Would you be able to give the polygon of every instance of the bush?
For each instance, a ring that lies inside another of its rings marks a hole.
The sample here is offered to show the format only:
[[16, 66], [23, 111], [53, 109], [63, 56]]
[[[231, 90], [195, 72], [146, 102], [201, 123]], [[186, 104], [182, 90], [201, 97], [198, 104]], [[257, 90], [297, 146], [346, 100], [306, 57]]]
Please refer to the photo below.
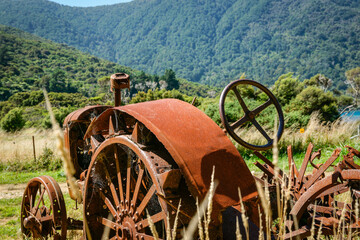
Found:
[[21, 108], [14, 108], [7, 113], [1, 121], [0, 124], [2, 129], [8, 132], [14, 132], [23, 128], [25, 124], [25, 120], [23, 118], [23, 112]]
[[291, 99], [295, 98], [297, 94], [299, 94], [302, 89], [302, 87], [299, 80], [298, 81], [298, 77], [293, 78], [293, 73], [289, 73], [281, 76], [279, 78], [275, 83], [272, 89], [271, 89], [273, 93], [282, 105], [284, 105], [288, 104], [291, 100]]
[[[53, 108], [53, 112], [56, 120], [60, 127], [63, 123], [66, 116], [75, 110], [77, 109], [74, 107], [62, 107], [60, 108]], [[51, 128], [52, 126], [49, 113], [48, 112], [46, 116], [42, 121], [41, 126], [46, 129]]]
[[334, 121], [338, 116], [338, 110], [337, 101], [331, 92], [325, 92], [321, 89], [317, 87], [313, 86], [309, 86], [302, 91], [291, 103], [293, 110], [301, 110], [303, 115], [311, 115], [314, 111], [319, 111], [321, 120], [328, 121]]

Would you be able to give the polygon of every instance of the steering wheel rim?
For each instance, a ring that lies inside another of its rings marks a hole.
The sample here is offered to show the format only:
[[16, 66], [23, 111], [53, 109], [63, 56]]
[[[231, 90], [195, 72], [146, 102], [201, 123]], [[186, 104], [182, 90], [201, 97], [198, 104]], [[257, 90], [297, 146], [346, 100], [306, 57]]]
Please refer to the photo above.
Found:
[[[239, 79], [227, 85], [224, 89], [221, 95], [219, 104], [219, 108], [221, 120], [226, 130], [233, 139], [240, 144], [249, 149], [254, 150], [260, 151], [265, 150], [272, 148], [274, 141], [265, 131], [256, 120], [255, 117], [268, 107], [273, 104], [275, 106], [278, 116], [279, 120], [277, 136], [277, 141], [279, 141], [283, 133], [284, 127], [284, 118], [282, 110], [280, 105], [278, 101], [271, 91], [261, 84], [255, 81], [246, 79]], [[240, 85], [246, 85], [246, 84], [257, 87], [269, 97], [267, 101], [258, 107], [251, 111], [247, 107], [240, 94], [236, 87]], [[267, 141], [266, 145], [254, 145], [243, 140], [236, 134], [234, 130], [247, 122], [251, 122]], [[234, 92], [241, 107], [246, 114], [234, 123], [230, 125], [226, 117], [225, 110], [225, 100], [227, 95], [230, 91]]]

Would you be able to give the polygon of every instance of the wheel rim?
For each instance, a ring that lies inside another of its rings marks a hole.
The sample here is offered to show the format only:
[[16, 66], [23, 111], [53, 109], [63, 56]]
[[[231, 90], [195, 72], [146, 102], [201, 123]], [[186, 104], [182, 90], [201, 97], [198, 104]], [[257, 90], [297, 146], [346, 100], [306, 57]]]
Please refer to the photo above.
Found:
[[155, 166], [151, 160], [155, 156], [150, 156], [127, 138], [122, 136], [105, 140], [97, 150], [92, 159], [87, 176], [85, 186], [84, 206], [85, 234], [93, 239], [100, 239], [104, 236], [110, 239], [153, 239], [147, 218], [147, 213], [150, 216], [160, 238], [165, 238], [166, 232], [166, 204], [159, 199], [156, 193], [162, 193], [154, 170]]
[[23, 196], [21, 212], [21, 229], [24, 236], [36, 238], [45, 238], [48, 236], [52, 236], [56, 239], [66, 239], [67, 224], [66, 221], [66, 211], [65, 204], [62, 193], [58, 184], [52, 177], [46, 176], [42, 176], [31, 179], [28, 183]]
[[[261, 84], [255, 81], [251, 80], [241, 79], [242, 80], [237, 80], [231, 83], [225, 87], [221, 95], [219, 105], [220, 117], [223, 124], [225, 128], [232, 138], [240, 144], [247, 148], [260, 151], [270, 149], [273, 145], [273, 140], [260, 125], [254, 118], [268, 107], [273, 104], [277, 112], [279, 121], [277, 134], [276, 135], [278, 142], [282, 135], [284, 128], [284, 119], [282, 110], [280, 105], [278, 101], [274, 95], [267, 88]], [[244, 101], [236, 88], [236, 87], [240, 85], [249, 85], [254, 86], [258, 88], [262, 91], [269, 97], [268, 101], [251, 111], [247, 107]], [[263, 145], [255, 145], [245, 141], [236, 134], [235, 131], [236, 128], [242, 125], [247, 122], [251, 122], [256, 128], [265, 138], [267, 141], [267, 143]], [[227, 94], [233, 90], [245, 114], [244, 116], [234, 123], [230, 125], [229, 121], [227, 119], [225, 111], [225, 101]]]

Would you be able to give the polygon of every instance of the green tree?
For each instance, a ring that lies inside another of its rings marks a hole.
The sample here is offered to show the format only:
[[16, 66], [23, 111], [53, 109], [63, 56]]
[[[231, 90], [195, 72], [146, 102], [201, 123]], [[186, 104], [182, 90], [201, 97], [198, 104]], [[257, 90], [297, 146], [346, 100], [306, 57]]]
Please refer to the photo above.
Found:
[[1, 120], [0, 124], [2, 129], [8, 132], [14, 132], [23, 128], [25, 124], [25, 120], [23, 118], [23, 112], [21, 108], [15, 108], [11, 110], [1, 119]]
[[0, 49], [0, 65], [6, 66], [8, 62], [12, 59], [9, 53], [9, 51], [8, 47], [4, 46], [3, 45]]
[[359, 103], [360, 93], [360, 67], [357, 67], [346, 72], [345, 74], [347, 78], [346, 82], [344, 82], [350, 86], [350, 88], [348, 88], [349, 92], [351, 93], [354, 98], [354, 102], [356, 106], [359, 106], [360, 102]]
[[49, 91], [56, 92], [64, 92], [67, 90], [66, 79], [66, 75], [64, 71], [60, 69], [56, 69], [52, 74], [49, 84]]
[[302, 90], [302, 86], [298, 78], [299, 77], [293, 77], [293, 73], [288, 73], [279, 77], [279, 78], [275, 83], [272, 89], [273, 94], [274, 94], [282, 105], [284, 105], [288, 104], [291, 100], [291, 99], [295, 98], [298, 93]]
[[337, 99], [333, 95], [333, 93], [329, 92], [325, 92], [318, 87], [314, 86], [309, 86], [299, 93], [294, 100], [292, 100], [287, 109], [288, 112], [295, 111], [301, 111], [302, 114], [306, 116], [311, 115], [314, 111], [319, 111], [323, 121], [331, 121], [335, 120], [338, 116], [338, 110]]
[[166, 69], [165, 72], [164, 76], [162, 76], [161, 80], [163, 80], [168, 84], [167, 87], [168, 90], [177, 89], [179, 88], [179, 82], [176, 78], [176, 76], [175, 72], [171, 69]]

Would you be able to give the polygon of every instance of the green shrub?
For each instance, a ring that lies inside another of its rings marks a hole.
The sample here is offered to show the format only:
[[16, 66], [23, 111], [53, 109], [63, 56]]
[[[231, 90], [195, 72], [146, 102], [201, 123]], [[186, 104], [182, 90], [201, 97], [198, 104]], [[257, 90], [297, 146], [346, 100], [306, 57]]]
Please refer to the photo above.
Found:
[[271, 89], [273, 93], [281, 104], [284, 105], [288, 104], [291, 100], [291, 99], [295, 98], [298, 93], [302, 90], [302, 87], [298, 77], [293, 77], [293, 73], [288, 73], [279, 77], [279, 78], [275, 83], [272, 89]]
[[0, 124], [2, 129], [8, 132], [14, 132], [23, 128], [25, 124], [25, 120], [23, 118], [23, 112], [21, 108], [15, 108], [11, 110], [1, 119], [1, 120]]

